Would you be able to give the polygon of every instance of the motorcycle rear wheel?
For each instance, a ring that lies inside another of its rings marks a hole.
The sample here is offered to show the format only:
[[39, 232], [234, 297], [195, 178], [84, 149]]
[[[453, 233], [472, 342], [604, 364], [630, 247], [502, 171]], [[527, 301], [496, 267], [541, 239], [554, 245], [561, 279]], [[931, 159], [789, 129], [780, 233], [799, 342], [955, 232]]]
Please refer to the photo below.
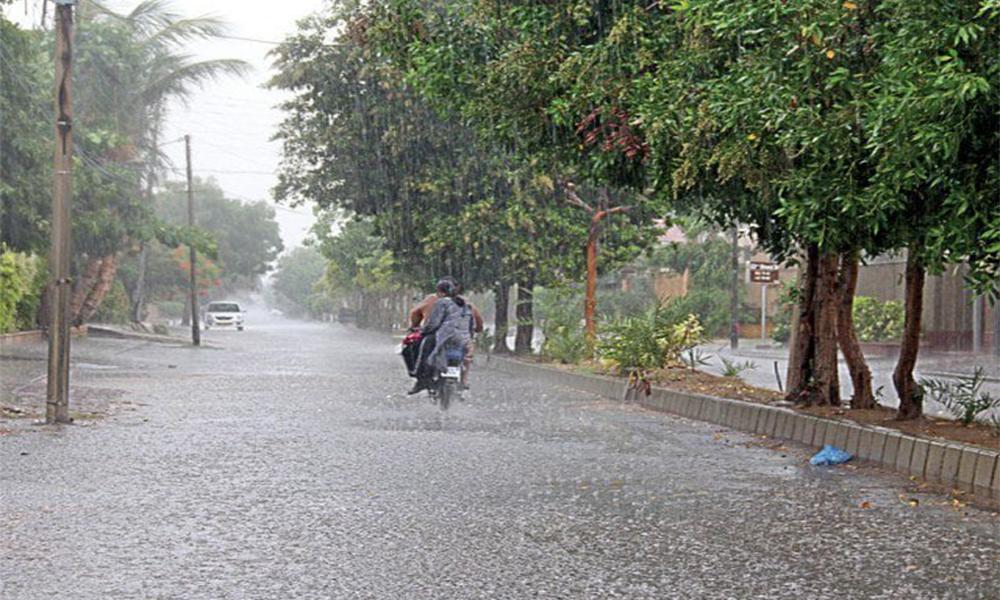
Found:
[[455, 382], [448, 380], [444, 380], [441, 385], [438, 397], [438, 402], [439, 406], [442, 411], [446, 411], [450, 408], [451, 401], [456, 392], [457, 386]]

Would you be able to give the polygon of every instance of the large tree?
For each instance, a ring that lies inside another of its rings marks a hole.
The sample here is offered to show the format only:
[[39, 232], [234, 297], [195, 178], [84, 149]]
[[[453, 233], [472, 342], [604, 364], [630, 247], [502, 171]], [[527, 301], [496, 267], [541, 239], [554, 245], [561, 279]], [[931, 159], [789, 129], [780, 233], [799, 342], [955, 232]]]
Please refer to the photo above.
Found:
[[[446, 273], [460, 278], [468, 289], [494, 289], [497, 300], [498, 329], [507, 313], [507, 288], [519, 283], [519, 332], [517, 349], [527, 351], [531, 336], [531, 291], [534, 285], [580, 273], [588, 220], [562, 199], [556, 176], [544, 165], [530, 159], [505, 139], [484, 137], [443, 100], [420, 84], [408, 57], [391, 53], [392, 27], [399, 22], [390, 14], [347, 6], [303, 22], [298, 33], [277, 50], [280, 73], [273, 84], [297, 93], [285, 106], [289, 114], [278, 135], [284, 142], [285, 160], [276, 196], [292, 202], [310, 198], [321, 206], [369, 217], [393, 254], [399, 269], [421, 286]], [[635, 228], [609, 228], [602, 240], [610, 256], [635, 252]], [[333, 45], [325, 42], [329, 30], [344, 32]], [[505, 335], [497, 335], [501, 349]]]
[[52, 118], [42, 119], [51, 114], [51, 69], [43, 50], [39, 33], [22, 29], [0, 13], [0, 96], [0, 244], [17, 251], [40, 252], [46, 247], [48, 237], [47, 215], [51, 194], [51, 153], [49, 145]]
[[243, 61], [231, 59], [199, 60], [185, 50], [189, 43], [223, 35], [224, 23], [213, 17], [187, 18], [174, 11], [168, 0], [143, 0], [127, 13], [116, 13], [101, 2], [89, 1], [79, 7], [76, 40], [76, 86], [74, 100], [78, 128], [84, 140], [102, 141], [96, 148], [80, 147], [80, 160], [103, 173], [106, 186], [116, 186], [115, 191], [104, 190], [92, 215], [107, 226], [81, 229], [75, 240], [77, 256], [82, 258], [74, 305], [78, 307], [73, 320], [84, 321], [96, 309], [116, 274], [120, 252], [137, 242], [140, 247], [140, 270], [132, 291], [134, 319], [141, 313], [146, 255], [142, 248], [159, 231], [152, 217], [152, 189], [163, 161], [156, 144], [171, 100], [185, 100], [196, 87], [223, 75], [241, 75], [249, 66]]

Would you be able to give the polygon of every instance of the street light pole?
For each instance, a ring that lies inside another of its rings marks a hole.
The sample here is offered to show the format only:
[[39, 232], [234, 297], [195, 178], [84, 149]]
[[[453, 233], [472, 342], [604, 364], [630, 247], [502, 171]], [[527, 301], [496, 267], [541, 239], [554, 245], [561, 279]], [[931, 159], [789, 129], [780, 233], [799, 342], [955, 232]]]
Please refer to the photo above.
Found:
[[56, 116], [55, 133], [54, 173], [49, 260], [50, 278], [48, 288], [49, 305], [47, 390], [46, 395], [46, 424], [71, 422], [68, 409], [69, 389], [70, 334], [69, 317], [71, 288], [70, 265], [71, 237], [72, 157], [73, 144], [72, 136], [71, 72], [72, 68], [73, 10], [76, 0], [56, 0], [55, 23], [56, 40], [55, 47]]
[[739, 286], [740, 282], [739, 261], [739, 230], [738, 225], [734, 224], [732, 230], [731, 267], [730, 330], [730, 345], [733, 350], [737, 349], [739, 344]]
[[[196, 263], [197, 257], [193, 239], [189, 243], [190, 276], [189, 285], [189, 291], [191, 314], [192, 342], [194, 346], [200, 346], [200, 330], [198, 300], [197, 294]], [[187, 194], [188, 226], [193, 229], [195, 223], [193, 200], [193, 195], [190, 135], [185, 135], [186, 168], [187, 182]]]

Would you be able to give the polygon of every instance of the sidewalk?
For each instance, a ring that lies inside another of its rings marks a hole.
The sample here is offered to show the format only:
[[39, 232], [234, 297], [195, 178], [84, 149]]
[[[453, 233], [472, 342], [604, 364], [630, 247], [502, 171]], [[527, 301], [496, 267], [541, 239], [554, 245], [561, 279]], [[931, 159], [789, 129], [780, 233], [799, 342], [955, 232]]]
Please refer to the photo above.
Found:
[[[787, 373], [788, 348], [775, 345], [763, 345], [759, 339], [741, 339], [739, 347], [734, 351], [729, 348], [729, 339], [716, 339], [699, 347], [702, 352], [711, 355], [705, 370], [720, 375], [723, 370], [722, 357], [742, 363], [748, 361], [754, 364], [756, 368], [742, 372], [740, 377], [749, 384], [779, 391], [778, 377], [783, 388]], [[919, 356], [915, 371], [916, 378], [950, 378], [971, 376], [977, 366], [982, 368], [988, 379], [981, 390], [996, 395], [1000, 394], [1000, 361], [991, 355], [953, 352], [923, 352]], [[895, 357], [873, 356], [866, 359], [872, 372], [874, 390], [881, 404], [892, 407], [898, 406], [898, 401], [892, 381]], [[844, 361], [840, 356], [839, 365], [842, 398], [846, 400], [850, 398], [852, 391], [850, 376]], [[925, 407], [927, 414], [939, 416], [950, 416], [944, 407], [928, 400]], [[776, 362], [778, 375], [774, 375]]]

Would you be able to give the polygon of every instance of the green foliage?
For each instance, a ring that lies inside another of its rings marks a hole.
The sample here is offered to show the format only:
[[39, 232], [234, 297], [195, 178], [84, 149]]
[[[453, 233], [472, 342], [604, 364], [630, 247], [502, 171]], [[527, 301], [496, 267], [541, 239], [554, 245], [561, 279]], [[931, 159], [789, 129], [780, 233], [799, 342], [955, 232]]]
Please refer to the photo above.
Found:
[[128, 295], [124, 285], [120, 279], [115, 279], [111, 287], [92, 318], [92, 321], [99, 323], [105, 323], [122, 324], [128, 322], [129, 318], [129, 310], [130, 304]]
[[0, 153], [0, 243], [12, 251], [37, 252], [45, 250], [47, 241], [49, 204], [51, 197], [51, 179], [48, 175], [52, 158], [50, 143], [51, 135], [52, 78], [51, 63], [46, 57], [39, 32], [23, 30], [0, 13], [0, 83]]
[[15, 328], [20, 331], [36, 329], [39, 309], [46, 291], [48, 282], [48, 267], [44, 259], [37, 255], [30, 255], [27, 260], [26, 272], [34, 272], [28, 291], [20, 299], [16, 307], [16, 319]]
[[7, 250], [0, 244], [0, 333], [33, 329], [38, 307], [45, 290], [47, 270], [42, 259], [38, 256]]
[[786, 282], [782, 284], [781, 293], [778, 300], [778, 311], [771, 317], [772, 329], [772, 339], [779, 344], [783, 344], [787, 343], [791, 335], [791, 329], [792, 311], [798, 300], [799, 291], [795, 284], [791, 282]]
[[924, 392], [934, 400], [946, 407], [964, 425], [969, 425], [980, 415], [1000, 407], [1000, 397], [994, 397], [980, 390], [986, 379], [983, 369], [977, 366], [972, 376], [958, 378], [956, 382], [936, 379], [922, 379], [919, 384]]
[[719, 356], [723, 364], [723, 371], [722, 375], [726, 377], [739, 377], [743, 372], [757, 369], [757, 364], [749, 360], [742, 362], [731, 360], [725, 357]]
[[[481, 39], [471, 45], [460, 13], [467, 7], [400, 2], [338, 5], [301, 23], [299, 32], [276, 50], [280, 72], [271, 85], [294, 92], [295, 98], [283, 105], [288, 115], [278, 134], [284, 145], [285, 160], [275, 195], [282, 201], [314, 201], [323, 209], [368, 218], [395, 262], [397, 271], [414, 284], [430, 281], [446, 272], [460, 278], [468, 290], [493, 289], [502, 283], [553, 284], [582, 280], [589, 215], [564, 201], [561, 180], [577, 174], [568, 166], [557, 168], [545, 156], [523, 152], [524, 144], [489, 132], [503, 129], [505, 121], [491, 123], [458, 117], [476, 102], [457, 93], [468, 77], [488, 73], [472, 63], [483, 57]], [[635, 205], [630, 213], [610, 219], [603, 229], [601, 243], [603, 269], [630, 259], [652, 240], [651, 209], [635, 198], [612, 188], [613, 200]], [[439, 17], [415, 25], [425, 7]], [[589, 202], [598, 194], [594, 185], [580, 187]], [[430, 35], [410, 40], [411, 26], [422, 28]], [[330, 31], [340, 32], [334, 45], [327, 43]], [[542, 131], [524, 131], [536, 139]]]
[[730, 326], [732, 261], [731, 242], [722, 237], [718, 231], [694, 220], [686, 224], [684, 230], [690, 241], [684, 244], [672, 243], [655, 249], [646, 263], [653, 267], [666, 267], [675, 274], [689, 273], [689, 292], [685, 297], [674, 300], [679, 306], [678, 310], [696, 315], [708, 334], [715, 336], [727, 334]]
[[582, 296], [572, 288], [537, 288], [535, 292], [535, 315], [542, 321], [543, 344], [540, 352], [544, 357], [568, 364], [575, 364], [587, 356], [587, 344], [582, 323]]
[[682, 362], [684, 354], [704, 341], [703, 329], [695, 316], [690, 314], [679, 320], [669, 307], [655, 306], [642, 315], [625, 317], [608, 324], [598, 340], [597, 353], [601, 359], [611, 364], [620, 374], [635, 375], [644, 380], [651, 371]]
[[36, 291], [34, 285], [37, 269], [34, 257], [21, 253], [13, 252], [0, 245], [0, 334], [14, 331], [18, 324], [18, 308], [24, 298], [29, 296]]
[[898, 341], [902, 335], [905, 312], [902, 302], [890, 301], [881, 302], [874, 298], [862, 296], [857, 296], [854, 301], [853, 310], [853, 318], [856, 331], [860, 341], [869, 342]]
[[273, 280], [273, 289], [286, 301], [286, 307], [293, 313], [301, 315], [316, 315], [323, 311], [323, 296], [316, 290], [326, 272], [327, 260], [314, 247], [297, 247], [280, 258]]
[[197, 191], [195, 199], [195, 229], [187, 227], [186, 183], [166, 182], [162, 191], [155, 196], [155, 211], [160, 222], [154, 233], [156, 238], [170, 248], [194, 243], [200, 252], [206, 252], [217, 261], [223, 273], [224, 285], [239, 283], [248, 288], [256, 288], [256, 279], [266, 273], [283, 248], [274, 208], [264, 201], [246, 202], [226, 197], [225, 193], [214, 179], [195, 178], [194, 186]]

